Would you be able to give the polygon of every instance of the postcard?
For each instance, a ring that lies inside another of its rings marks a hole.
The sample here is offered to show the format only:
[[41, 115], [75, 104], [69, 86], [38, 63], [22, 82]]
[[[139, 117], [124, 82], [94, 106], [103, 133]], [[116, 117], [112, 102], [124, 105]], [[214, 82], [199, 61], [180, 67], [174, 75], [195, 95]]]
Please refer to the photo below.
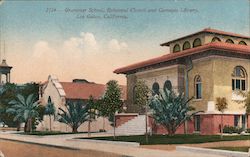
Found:
[[250, 18], [250, 0], [244, 0], [126, 0], [0, 0], [0, 157], [184, 157], [204, 157], [249, 156], [250, 152]]

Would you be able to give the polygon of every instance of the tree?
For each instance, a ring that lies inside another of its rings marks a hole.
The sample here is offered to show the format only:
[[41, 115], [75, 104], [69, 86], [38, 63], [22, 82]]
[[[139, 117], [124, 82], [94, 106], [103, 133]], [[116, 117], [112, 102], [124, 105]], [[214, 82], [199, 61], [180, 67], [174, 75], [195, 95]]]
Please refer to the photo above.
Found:
[[221, 134], [221, 138], [223, 138], [223, 114], [225, 110], [226, 110], [228, 106], [227, 101], [225, 97], [219, 98], [221, 97], [217, 97], [216, 100], [216, 106], [217, 110], [221, 112], [222, 113], [221, 116], [221, 125], [220, 130]]
[[121, 94], [121, 90], [116, 80], [111, 80], [106, 84], [107, 88], [103, 98], [102, 102], [104, 106], [101, 111], [103, 115], [104, 116], [109, 118], [109, 121], [113, 122], [113, 127], [114, 133], [113, 137], [115, 140], [115, 131], [116, 123], [115, 114], [121, 110], [122, 105]]
[[12, 105], [8, 103], [11, 102], [9, 101], [16, 99], [17, 92], [18, 94], [19, 92], [17, 84], [7, 83], [2, 86], [0, 86], [0, 122], [4, 122], [4, 124], [8, 125], [10, 127], [17, 127], [17, 130], [19, 130], [19, 125], [20, 127], [18, 120], [14, 122], [13, 119], [14, 119], [14, 115], [11, 114], [6, 112], [6, 110]]
[[80, 126], [82, 124], [88, 120], [88, 108], [86, 104], [82, 101], [68, 101], [65, 106], [65, 111], [63, 108], [59, 108], [59, 112], [58, 114], [59, 118], [59, 122], [65, 123], [66, 124], [72, 128], [72, 132], [75, 133], [79, 132], [77, 130]]
[[45, 107], [45, 115], [49, 115], [50, 125], [50, 132], [52, 130], [51, 127], [52, 119], [51, 121], [51, 116], [54, 116], [55, 114], [56, 109], [55, 108], [54, 104], [52, 102], [48, 102], [46, 106]]
[[134, 90], [134, 96], [135, 94], [134, 101], [135, 105], [136, 105], [140, 108], [145, 110], [145, 120], [146, 132], [145, 137], [146, 135], [146, 142], [148, 142], [148, 114], [147, 116], [148, 108], [148, 97], [149, 91], [150, 91], [148, 87], [145, 83], [145, 81], [141, 80], [140, 80], [136, 82]]
[[8, 103], [12, 105], [10, 108], [8, 108], [6, 112], [15, 115], [14, 119], [12, 120], [17, 121], [24, 122], [25, 124], [24, 132], [31, 132], [32, 130], [32, 121], [33, 117], [36, 121], [39, 117], [39, 115], [38, 111], [39, 105], [35, 98], [33, 94], [30, 94], [25, 100], [25, 97], [19, 94], [18, 93], [16, 101], [15, 99]]
[[91, 127], [91, 123], [94, 119], [95, 120], [96, 113], [97, 107], [97, 102], [95, 101], [93, 96], [91, 95], [88, 100], [87, 104], [88, 110], [88, 116], [89, 114], [88, 119], [88, 135], [90, 138]]
[[185, 121], [189, 119], [200, 111], [194, 112], [192, 114], [188, 114], [188, 112], [194, 110], [194, 108], [189, 106], [188, 104], [192, 99], [193, 98], [186, 100], [183, 94], [176, 95], [174, 91], [170, 90], [171, 91], [160, 93], [157, 97], [157, 95], [152, 98], [149, 105], [150, 107], [153, 111], [153, 117], [156, 122], [162, 125], [167, 129], [168, 133], [170, 136], [174, 135], [179, 126], [183, 124]]

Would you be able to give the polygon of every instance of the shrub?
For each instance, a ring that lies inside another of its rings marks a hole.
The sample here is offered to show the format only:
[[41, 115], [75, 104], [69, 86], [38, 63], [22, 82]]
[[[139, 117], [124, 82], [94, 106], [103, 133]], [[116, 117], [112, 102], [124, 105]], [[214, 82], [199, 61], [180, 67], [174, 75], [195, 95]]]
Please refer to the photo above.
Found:
[[224, 125], [223, 132], [224, 133], [230, 133], [228, 134], [236, 133], [240, 134], [243, 130], [244, 132], [243, 128], [232, 126], [226, 125], [225, 127]]
[[246, 133], [250, 133], [250, 128], [247, 128], [246, 131]]

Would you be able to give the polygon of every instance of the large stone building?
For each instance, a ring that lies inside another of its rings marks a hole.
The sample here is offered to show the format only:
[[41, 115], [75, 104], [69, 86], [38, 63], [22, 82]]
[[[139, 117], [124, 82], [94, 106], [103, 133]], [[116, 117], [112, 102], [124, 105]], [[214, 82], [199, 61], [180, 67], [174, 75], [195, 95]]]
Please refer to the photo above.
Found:
[[[60, 108], [65, 109], [65, 104], [69, 101], [79, 101], [77, 100], [87, 101], [91, 95], [95, 100], [102, 98], [106, 90], [106, 85], [89, 82], [87, 80], [81, 79], [75, 79], [71, 82], [60, 82], [58, 78], [54, 76], [49, 76], [47, 81], [40, 86], [40, 100], [41, 104], [45, 106], [48, 102], [52, 102], [55, 106], [56, 110], [56, 115], [55, 113], [56, 116], [59, 110], [57, 109]], [[91, 131], [99, 131], [100, 129], [109, 130], [113, 128], [110, 125], [110, 123], [107, 118], [100, 117], [96, 117], [96, 120], [91, 123]], [[52, 124], [52, 130], [55, 131], [69, 132], [72, 131], [70, 127], [64, 124], [57, 121], [57, 116], [53, 119]], [[40, 123], [37, 130], [48, 130], [49, 128], [49, 118], [48, 116], [44, 116], [44, 122]], [[88, 123], [83, 123], [78, 130], [79, 131], [81, 132], [88, 131]], [[124, 102], [126, 99], [126, 88], [125, 86], [121, 86], [122, 92], [122, 98]]]
[[[243, 128], [250, 127], [250, 121], [245, 115], [245, 111], [244, 104], [236, 101], [245, 99], [238, 94], [238, 91], [249, 92], [250, 72], [250, 37], [243, 35], [221, 31], [209, 28], [162, 44], [160, 46], [168, 46], [170, 49], [170, 53], [162, 56], [144, 61], [114, 70], [114, 72], [118, 74], [125, 74], [127, 78], [128, 112], [133, 112], [133, 95], [134, 95], [133, 91], [136, 80], [145, 80], [147, 85], [156, 93], [157, 93], [166, 89], [172, 89], [177, 92], [183, 92], [188, 98], [195, 97], [190, 104], [198, 111], [203, 111], [205, 112], [195, 116], [194, 119], [188, 122], [188, 133], [198, 132], [202, 134], [215, 134], [220, 132], [220, 113], [216, 108], [216, 98], [221, 97], [225, 97], [228, 103], [228, 107], [223, 114], [224, 125], [238, 126]], [[160, 126], [155, 126], [152, 130], [157, 133], [163, 133], [167, 131]], [[179, 133], [183, 133], [183, 125], [176, 131]]]

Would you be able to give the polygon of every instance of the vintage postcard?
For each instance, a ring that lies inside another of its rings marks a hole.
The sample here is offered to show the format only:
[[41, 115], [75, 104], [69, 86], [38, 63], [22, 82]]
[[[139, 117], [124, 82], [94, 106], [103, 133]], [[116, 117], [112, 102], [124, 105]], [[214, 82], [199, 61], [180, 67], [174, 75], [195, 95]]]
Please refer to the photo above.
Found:
[[230, 157], [250, 157], [250, 152], [250, 0], [244, 0], [61, 0], [0, 0], [0, 157]]

